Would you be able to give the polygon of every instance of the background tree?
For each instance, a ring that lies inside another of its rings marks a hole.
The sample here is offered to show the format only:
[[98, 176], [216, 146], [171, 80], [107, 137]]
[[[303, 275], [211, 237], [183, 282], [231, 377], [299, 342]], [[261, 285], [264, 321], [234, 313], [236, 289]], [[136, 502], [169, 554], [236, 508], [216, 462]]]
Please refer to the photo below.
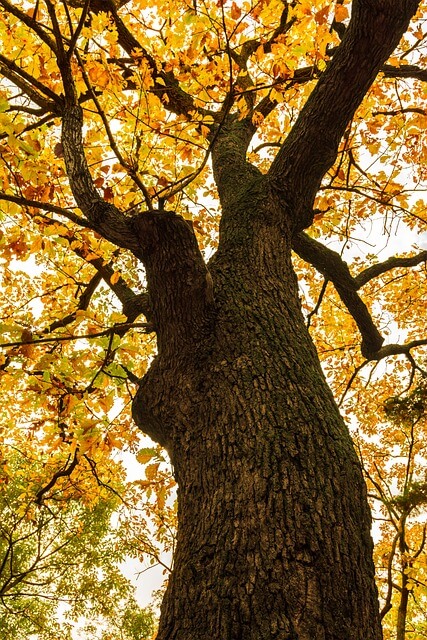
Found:
[[[284, 1], [167, 3], [155, 7], [147, 0], [116, 4], [112, 1], [39, 2], [34, 7], [2, 0], [0, 69], [4, 77], [2, 109], [3, 254], [7, 269], [4, 289], [9, 300], [4, 313], [5, 353], [2, 369], [35, 433], [61, 463], [53, 480], [100, 455], [107, 470], [113, 448], [136, 448], [136, 432], [126, 412], [126, 378], [137, 385], [132, 412], [137, 425], [168, 451], [179, 486], [178, 533], [173, 572], [163, 603], [158, 638], [378, 639], [381, 633], [373, 566], [369, 508], [360, 464], [324, 376], [304, 319], [291, 251], [325, 277], [320, 292], [310, 266], [295, 265], [306, 293], [303, 304], [314, 329], [321, 301], [324, 322], [315, 339], [327, 373], [334, 367], [333, 389], [356, 390], [344, 410], [357, 412], [354, 401], [360, 390], [357, 374], [386, 357], [406, 356], [412, 369], [427, 342], [417, 321], [425, 291], [422, 269], [426, 251], [378, 262], [355, 242], [377, 218], [387, 234], [395, 230], [398, 221], [415, 234], [425, 225], [424, 203], [411, 195], [424, 186], [424, 6], [420, 0]], [[403, 344], [383, 344], [390, 321], [406, 329]], [[35, 269], [17, 273], [13, 257], [24, 260], [35, 254]], [[399, 282], [377, 285], [399, 269], [406, 269]], [[41, 501], [49, 499], [55, 484], [44, 484]], [[351, 270], [342, 254], [351, 244], [353, 256]], [[403, 366], [400, 359], [393, 375], [398, 378]]]
[[381, 616], [384, 620], [385, 637], [403, 640], [407, 637], [424, 637], [426, 630], [426, 511], [427, 492], [426, 477], [426, 390], [425, 379], [421, 378], [420, 383], [405, 397], [390, 397], [384, 406], [384, 417], [387, 421], [377, 431], [375, 441], [359, 436], [359, 448], [368, 482], [369, 495], [374, 502], [374, 509], [380, 530], [375, 552], [381, 594], [383, 601]]
[[111, 514], [117, 509], [118, 497], [105, 489], [94, 505], [90, 490], [86, 491], [83, 498], [68, 481], [57, 489], [48, 506], [35, 504], [31, 490], [31, 483], [43, 474], [46, 458], [40, 450], [34, 459], [34, 451], [23, 453], [9, 446], [7, 457], [2, 459], [2, 488], [0, 502], [0, 623], [4, 639], [70, 640], [75, 637], [73, 631], [77, 626], [81, 637], [107, 640], [137, 640], [153, 637], [153, 612], [142, 610], [135, 601], [133, 586], [123, 575], [118, 566], [132, 549], [124, 544], [119, 524], [111, 526]]

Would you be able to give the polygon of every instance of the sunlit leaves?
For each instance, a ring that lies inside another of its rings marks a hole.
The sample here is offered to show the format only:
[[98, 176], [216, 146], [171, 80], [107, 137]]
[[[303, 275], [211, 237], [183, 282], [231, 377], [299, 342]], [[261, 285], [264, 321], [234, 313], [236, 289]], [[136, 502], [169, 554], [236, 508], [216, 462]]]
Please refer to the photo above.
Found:
[[[426, 595], [425, 579], [426, 561], [426, 533], [425, 524], [427, 500], [427, 489], [425, 469], [426, 459], [426, 399], [425, 380], [421, 377], [412, 392], [406, 395], [389, 397], [385, 402], [375, 438], [358, 437], [358, 444], [368, 482], [368, 490], [373, 501], [374, 517], [379, 521], [375, 529], [378, 540], [376, 555], [380, 593], [386, 606], [384, 622], [386, 638], [394, 638], [397, 626], [396, 611], [399, 607], [407, 628], [422, 633], [423, 628], [418, 624], [425, 619]], [[404, 604], [409, 593], [408, 604]]]
[[[1, 597], [0, 618], [3, 637], [25, 638], [34, 635], [41, 640], [55, 637], [61, 640], [70, 639], [77, 622], [81, 633], [92, 638], [105, 638], [107, 632], [112, 640], [134, 640], [152, 636], [152, 615], [139, 608], [133, 597], [133, 588], [120, 572], [118, 566], [127, 554], [121, 543], [119, 528], [111, 526], [111, 515], [118, 505], [118, 497], [105, 489], [96, 503], [89, 505], [75, 499], [65, 491], [56, 491], [56, 500], [51, 500], [48, 507], [31, 502], [31, 487], [27, 482], [44, 481], [46, 456], [28, 446], [23, 451], [11, 444], [3, 448], [0, 461], [2, 465], [0, 510], [1, 514], [0, 537], [0, 591]], [[137, 636], [128, 622], [129, 617], [140, 625]], [[120, 485], [113, 479], [111, 488], [121, 489]]]

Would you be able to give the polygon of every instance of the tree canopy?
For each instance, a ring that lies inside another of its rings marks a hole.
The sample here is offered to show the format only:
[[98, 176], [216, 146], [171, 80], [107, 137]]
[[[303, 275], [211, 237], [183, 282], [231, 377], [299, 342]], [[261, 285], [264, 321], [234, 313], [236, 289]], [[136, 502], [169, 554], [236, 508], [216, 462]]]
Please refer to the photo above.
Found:
[[0, 593], [1, 597], [0, 620], [3, 637], [21, 639], [36, 637], [42, 640], [54, 638], [67, 640], [74, 637], [76, 628], [83, 637], [135, 640], [151, 637], [153, 630], [153, 614], [140, 608], [134, 598], [134, 588], [120, 570], [119, 565], [132, 550], [123, 544], [125, 537], [120, 526], [112, 526], [112, 512], [117, 509], [118, 496], [100, 496], [93, 505], [72, 497], [67, 491], [56, 491], [56, 496], [43, 507], [34, 503], [31, 493], [34, 476], [42, 477], [42, 469], [48, 458], [38, 451], [36, 459], [31, 459], [31, 453], [20, 452], [15, 443], [3, 452], [2, 492], [0, 502], [1, 523], [0, 528]]
[[[0, 562], [7, 571], [0, 615], [13, 630], [15, 609], [23, 610], [31, 626], [65, 595], [80, 616], [101, 586], [88, 583], [91, 564], [103, 572], [115, 591], [100, 593], [95, 609], [104, 611], [132, 595], [112, 563], [128, 554], [159, 559], [158, 543], [171, 549], [176, 518], [170, 495], [175, 483], [156, 448], [144, 448], [131, 414], [131, 403], [158, 350], [164, 358], [184, 352], [193, 334], [207, 332], [205, 320], [223, 297], [208, 269], [220, 249], [237, 261], [259, 231], [249, 213], [232, 215], [244, 193], [256, 200], [262, 185], [266, 206], [272, 201], [284, 215], [280, 229], [290, 235], [302, 309], [328, 382], [355, 436], [376, 518], [384, 519], [375, 556], [387, 637], [402, 640], [406, 631], [425, 633], [425, 470], [426, 278], [427, 92], [426, 3], [414, 0], [208, 0], [153, 2], [149, 0], [38, 0], [33, 6], [21, 0], [0, 0], [0, 172], [1, 340], [0, 369], [2, 392], [0, 440], [2, 499]], [[21, 593], [34, 552], [43, 566], [38, 579], [56, 592], [55, 600], [31, 584]], [[120, 457], [122, 451], [134, 453], [145, 468], [145, 478], [129, 484]], [[82, 565], [73, 582], [54, 575], [59, 562], [66, 569], [76, 553]], [[169, 448], [165, 432], [153, 423], [146, 432]], [[51, 569], [42, 559], [52, 544], [61, 547]], [[143, 614], [136, 633], [151, 633], [150, 619]], [[16, 601], [9, 607], [8, 585], [16, 584]], [[180, 230], [181, 221], [194, 232], [189, 240]], [[120, 526], [110, 525], [122, 506]], [[182, 309], [175, 303], [175, 292], [186, 301]], [[8, 564], [13, 549], [18, 565]], [[402, 606], [403, 593], [411, 605]]]

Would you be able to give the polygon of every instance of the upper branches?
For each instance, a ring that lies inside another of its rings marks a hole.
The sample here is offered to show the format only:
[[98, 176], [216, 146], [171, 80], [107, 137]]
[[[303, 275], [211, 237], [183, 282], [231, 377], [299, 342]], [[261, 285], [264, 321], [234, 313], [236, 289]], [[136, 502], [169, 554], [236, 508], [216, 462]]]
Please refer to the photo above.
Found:
[[358, 288], [347, 265], [342, 259], [338, 253], [329, 249], [303, 232], [301, 232], [294, 237], [293, 247], [298, 255], [315, 266], [327, 279], [332, 281], [340, 297], [352, 315], [358, 327], [362, 337], [362, 353], [367, 357], [380, 349], [384, 340], [374, 323], [366, 306], [357, 293]]
[[368, 309], [358, 293], [359, 289], [374, 278], [395, 268], [414, 266], [427, 261], [427, 251], [422, 251], [415, 255], [407, 258], [393, 257], [365, 269], [356, 276], [352, 276], [347, 264], [338, 253], [332, 250], [303, 232], [301, 232], [294, 237], [293, 248], [300, 257], [311, 264], [330, 281], [334, 284], [338, 294], [355, 321], [362, 337], [362, 354], [369, 360], [378, 360], [391, 355], [404, 354], [409, 356], [411, 349], [427, 344], [427, 340], [423, 339], [413, 341], [405, 345], [392, 344], [383, 346], [384, 339], [375, 325]]
[[420, 0], [385, 0], [379, 3], [361, 0], [353, 2], [351, 20], [342, 41], [325, 72], [321, 76], [286, 140], [283, 144], [270, 169], [270, 177], [282, 197], [297, 229], [311, 225], [311, 207], [322, 178], [335, 161], [340, 140], [350, 120], [382, 66], [395, 48], [420, 4]]
[[[138, 246], [128, 220], [121, 213], [117, 208], [103, 200], [95, 187], [86, 159], [84, 148], [82, 131], [83, 127], [83, 111], [79, 103], [72, 66], [72, 56], [75, 43], [75, 39], [68, 40], [63, 35], [56, 12], [56, 7], [50, 0], [46, 0], [49, 15], [51, 20], [55, 46], [53, 47], [62, 80], [64, 95], [59, 98], [54, 94], [52, 98], [58, 106], [62, 117], [62, 145], [67, 173], [71, 189], [77, 204], [83, 213], [89, 225], [107, 239], [119, 246], [138, 252]], [[26, 72], [17, 67], [17, 72], [26, 80]], [[35, 87], [39, 88], [40, 82], [31, 79]], [[52, 93], [50, 89], [45, 92], [48, 96]], [[78, 32], [80, 28], [79, 24], [74, 34]]]
[[[118, 209], [103, 200], [95, 187], [87, 162], [84, 149], [82, 130], [83, 126], [83, 112], [79, 101], [72, 59], [77, 36], [81, 30], [85, 17], [84, 12], [75, 29], [70, 25], [72, 36], [67, 35], [65, 27], [61, 24], [57, 15], [58, 7], [48, 0], [46, 4], [51, 24], [47, 27], [28, 14], [10, 4], [7, 0], [2, 0], [1, 5], [5, 11], [17, 18], [27, 27], [47, 46], [57, 63], [62, 80], [63, 95], [59, 95], [46, 79], [43, 80], [30, 71], [31, 67], [27, 59], [15, 54], [16, 60], [7, 58], [2, 52], [0, 56], [0, 70], [7, 79], [22, 92], [18, 99], [21, 104], [24, 96], [40, 108], [40, 112], [62, 117], [62, 145], [69, 182], [76, 202], [83, 213], [83, 219], [68, 210], [50, 205], [50, 211], [59, 212], [70, 220], [83, 226], [89, 226], [117, 245], [136, 251], [138, 247], [128, 222]], [[37, 206], [35, 199], [22, 198], [21, 186], [23, 179], [14, 177], [20, 196], [4, 193], [0, 198], [30, 206]], [[29, 105], [30, 113], [35, 110]], [[26, 130], [32, 130], [30, 125]], [[46, 64], [44, 57], [42, 64]], [[48, 204], [42, 208], [49, 208]]]
[[136, 62], [143, 57], [146, 60], [154, 81], [153, 91], [162, 96], [162, 102], [167, 109], [178, 115], [189, 115], [194, 112], [199, 111], [205, 113], [210, 113], [197, 106], [192, 96], [185, 92], [180, 86], [172, 71], [166, 71], [167, 61], [163, 61], [157, 62], [153, 56], [140, 43], [135, 36], [128, 28], [123, 21], [114, 0], [91, 0], [89, 3], [89, 10], [95, 12], [106, 12], [110, 14], [117, 29], [118, 41], [121, 46]]

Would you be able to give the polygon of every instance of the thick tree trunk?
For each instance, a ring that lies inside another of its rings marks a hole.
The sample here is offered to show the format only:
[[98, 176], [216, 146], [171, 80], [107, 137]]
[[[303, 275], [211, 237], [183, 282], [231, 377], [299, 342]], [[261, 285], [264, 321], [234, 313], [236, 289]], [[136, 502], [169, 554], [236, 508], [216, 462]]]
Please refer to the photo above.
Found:
[[[191, 330], [188, 305], [182, 299], [183, 312], [175, 306], [169, 330], [176, 332], [179, 325], [182, 337], [165, 336], [165, 345], [160, 338], [159, 354], [142, 383], [134, 405], [134, 416], [140, 427], [168, 448], [179, 485], [179, 526], [174, 568], [163, 604], [158, 640], [377, 640], [381, 638], [370, 534], [370, 517], [361, 470], [350, 438], [327, 385], [301, 313], [296, 279], [291, 264], [291, 232], [281, 224], [282, 213], [266, 188], [256, 182], [239, 201], [239, 215], [223, 211], [221, 247], [209, 266], [214, 282], [215, 308], [210, 310], [209, 295], [199, 281], [190, 305], [200, 296], [199, 312], [195, 312]], [[165, 262], [173, 272], [172, 257], [167, 258], [167, 234], [162, 232], [164, 255], [147, 262], [149, 284]], [[162, 294], [161, 287], [169, 288], [164, 279], [153, 292], [153, 308], [172, 298], [177, 286]], [[196, 282], [201, 270], [196, 268], [194, 277], [187, 271], [185, 282]]]

